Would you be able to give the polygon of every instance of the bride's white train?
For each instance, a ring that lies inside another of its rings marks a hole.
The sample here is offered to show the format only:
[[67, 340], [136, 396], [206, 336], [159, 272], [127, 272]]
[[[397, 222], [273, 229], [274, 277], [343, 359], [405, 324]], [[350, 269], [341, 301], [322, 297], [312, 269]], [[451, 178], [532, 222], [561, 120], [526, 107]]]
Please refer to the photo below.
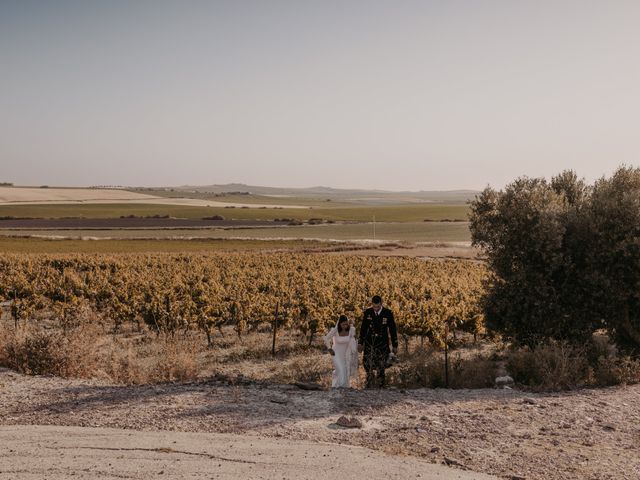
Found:
[[332, 388], [349, 388], [351, 378], [355, 377], [358, 372], [358, 347], [356, 337], [356, 330], [354, 326], [350, 324], [348, 319], [345, 315], [341, 315], [338, 320], [337, 324], [324, 337], [324, 342], [327, 348], [332, 354], [332, 359], [334, 367], [332, 379]]

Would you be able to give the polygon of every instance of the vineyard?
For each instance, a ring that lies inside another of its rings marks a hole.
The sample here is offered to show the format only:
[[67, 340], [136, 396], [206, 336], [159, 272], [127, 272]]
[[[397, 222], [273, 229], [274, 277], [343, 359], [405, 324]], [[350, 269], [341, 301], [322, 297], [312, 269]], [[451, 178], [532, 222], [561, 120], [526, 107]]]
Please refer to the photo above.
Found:
[[223, 254], [7, 255], [0, 261], [0, 296], [9, 310], [15, 326], [36, 322], [52, 322], [66, 332], [86, 322], [99, 322], [114, 332], [127, 328], [139, 329], [143, 326], [153, 332], [171, 335], [197, 331], [210, 346], [217, 330], [231, 325], [239, 337], [257, 329], [273, 329], [274, 346], [279, 331], [296, 332], [311, 345], [315, 335], [334, 323], [338, 315], [344, 313], [357, 322], [362, 311], [373, 294], [381, 294], [387, 305], [395, 311], [402, 339], [418, 336], [441, 345], [448, 330], [463, 330], [475, 335], [484, 332], [479, 300], [487, 272], [482, 264], [456, 261], [429, 261], [402, 258], [344, 257], [308, 254], [222, 253]]

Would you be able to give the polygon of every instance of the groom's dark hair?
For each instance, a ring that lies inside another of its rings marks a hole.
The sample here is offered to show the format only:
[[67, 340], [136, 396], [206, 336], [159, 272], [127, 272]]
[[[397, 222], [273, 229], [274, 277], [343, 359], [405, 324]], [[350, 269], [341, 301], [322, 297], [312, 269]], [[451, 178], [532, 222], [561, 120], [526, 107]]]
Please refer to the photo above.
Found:
[[377, 305], [382, 303], [382, 298], [378, 295], [376, 295], [372, 297], [372, 303]]

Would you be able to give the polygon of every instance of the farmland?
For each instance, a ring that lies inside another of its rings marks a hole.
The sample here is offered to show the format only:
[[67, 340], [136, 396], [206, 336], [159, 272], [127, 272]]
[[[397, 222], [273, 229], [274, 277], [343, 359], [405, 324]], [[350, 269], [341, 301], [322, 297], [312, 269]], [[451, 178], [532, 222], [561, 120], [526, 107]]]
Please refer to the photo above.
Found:
[[410, 204], [405, 205], [318, 207], [299, 209], [270, 207], [266, 208], [209, 207], [201, 206], [121, 203], [109, 204], [62, 204], [14, 205], [0, 204], [0, 217], [31, 218], [64, 218], [73, 217], [96, 218], [115, 218], [134, 215], [139, 217], [156, 216], [166, 216], [180, 218], [199, 219], [209, 216], [220, 215], [228, 219], [245, 220], [273, 220], [279, 218], [288, 218], [296, 220], [308, 220], [314, 218], [337, 221], [352, 221], [369, 222], [374, 218], [379, 222], [418, 222], [426, 220], [438, 221], [445, 220], [465, 221], [468, 213], [468, 207], [463, 204], [422, 204], [418, 205]]
[[0, 236], [0, 251], [7, 253], [27, 253], [34, 254], [63, 253], [67, 254], [79, 253], [178, 253], [224, 251], [276, 251], [280, 250], [291, 251], [299, 251], [311, 249], [326, 249], [332, 247], [324, 242], [301, 240], [263, 240], [241, 239], [164, 239], [137, 239], [127, 238], [95, 241], [91, 240], [38, 238], [30, 237]]
[[[205, 255], [103, 256], [24, 257], [12, 255], [4, 257], [0, 266], [0, 293], [4, 299], [23, 306], [33, 314], [32, 307], [49, 309], [56, 305], [68, 312], [61, 318], [63, 322], [81, 313], [69, 313], [81, 304], [98, 311], [105, 308], [113, 322], [149, 320], [157, 331], [172, 333], [179, 329], [200, 329], [209, 336], [212, 328], [232, 322], [239, 332], [273, 320], [273, 311], [280, 304], [282, 321], [307, 332], [311, 323], [324, 327], [334, 321], [335, 312], [343, 311], [355, 316], [375, 292], [388, 296], [390, 306], [405, 313], [398, 324], [402, 331], [432, 336], [443, 330], [445, 322], [455, 317], [460, 326], [479, 334], [482, 329], [478, 302], [484, 270], [481, 265], [462, 262], [427, 262], [410, 259], [374, 259], [362, 257], [334, 257], [311, 255], [245, 253]], [[458, 299], [454, 306], [447, 301], [450, 295]], [[374, 280], [373, 270], [385, 273]], [[111, 310], [120, 303], [124, 311]], [[86, 318], [79, 317], [73, 321], [84, 322]], [[118, 316], [125, 311], [130, 312], [124, 317]]]
[[141, 238], [152, 239], [175, 238], [189, 239], [193, 238], [230, 239], [301, 239], [355, 241], [395, 241], [418, 242], [470, 242], [470, 236], [467, 224], [462, 222], [425, 222], [421, 223], [377, 223], [375, 229], [372, 223], [321, 225], [245, 228], [141, 229], [132, 228], [126, 229], [6, 229], [0, 230], [0, 236], [33, 236], [63, 238]]
[[[396, 194], [381, 192], [297, 190], [293, 191], [255, 187], [262, 194], [239, 194], [227, 191], [210, 191], [171, 189], [98, 190], [94, 189], [30, 189], [3, 187], [6, 203], [0, 203], [0, 236], [80, 239], [155, 240], [178, 239], [185, 241], [193, 239], [224, 240], [269, 240], [329, 242], [372, 242], [373, 246], [386, 242], [399, 242], [413, 246], [426, 243], [456, 243], [467, 246], [470, 239], [467, 220], [469, 207], [459, 199], [468, 197], [469, 193], [438, 193]], [[156, 245], [148, 244], [148, 251], [177, 251], [175, 242], [170, 248], [166, 242]], [[69, 251], [70, 245], [76, 245], [80, 251], [92, 251], [87, 245], [67, 243], [64, 249], [57, 248], [53, 251]], [[204, 244], [184, 244], [186, 251], [201, 251]], [[92, 249], [97, 252], [118, 250], [113, 247]], [[30, 204], [15, 204], [22, 197], [30, 199]], [[70, 199], [78, 197], [75, 203], [64, 203], [63, 199]], [[438, 200], [453, 200], [449, 204]], [[155, 198], [158, 203], [149, 203]]]

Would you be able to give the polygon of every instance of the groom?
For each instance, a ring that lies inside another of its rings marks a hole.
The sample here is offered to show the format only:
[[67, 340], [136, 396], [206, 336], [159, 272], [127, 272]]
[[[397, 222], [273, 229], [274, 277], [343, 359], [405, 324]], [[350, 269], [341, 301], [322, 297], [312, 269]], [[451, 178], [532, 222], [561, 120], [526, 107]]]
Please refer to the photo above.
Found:
[[397, 330], [392, 311], [382, 305], [382, 300], [380, 296], [376, 295], [372, 297], [372, 306], [364, 311], [360, 335], [358, 342], [358, 351], [364, 351], [363, 360], [364, 366], [367, 373], [366, 388], [370, 388], [374, 387], [375, 381], [374, 371], [376, 373], [380, 388], [385, 387], [385, 369], [388, 356], [390, 352], [389, 345], [389, 336], [390, 336], [392, 347], [391, 351], [396, 354], [398, 347]]

